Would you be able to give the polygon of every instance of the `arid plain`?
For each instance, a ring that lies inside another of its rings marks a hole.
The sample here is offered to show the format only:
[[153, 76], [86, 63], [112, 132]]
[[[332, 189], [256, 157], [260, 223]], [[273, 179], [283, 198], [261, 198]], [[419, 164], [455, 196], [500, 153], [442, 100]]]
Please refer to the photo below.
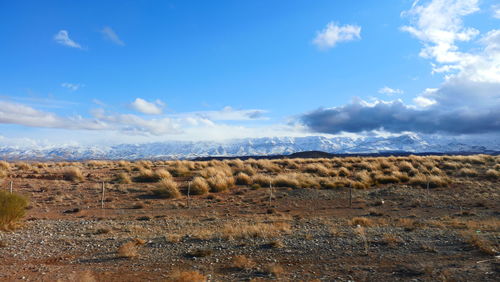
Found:
[[0, 280], [5, 281], [247, 281], [370, 281], [374, 280], [399, 281], [496, 281], [500, 272], [500, 193], [500, 157], [486, 155], [456, 156], [358, 157], [308, 159], [177, 161], [0, 162], [1, 197], [9, 198], [11, 183], [14, 194], [28, 199], [25, 216], [8, 217], [7, 204], [0, 208]]

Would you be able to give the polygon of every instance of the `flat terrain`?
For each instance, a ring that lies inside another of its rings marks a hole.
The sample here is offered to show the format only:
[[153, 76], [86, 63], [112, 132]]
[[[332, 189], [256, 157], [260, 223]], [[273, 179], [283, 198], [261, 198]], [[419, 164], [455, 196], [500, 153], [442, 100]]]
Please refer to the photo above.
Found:
[[[305, 281], [497, 281], [500, 276], [500, 157], [478, 156], [383, 157], [318, 159], [236, 160], [197, 162], [184, 161], [130, 162], [93, 161], [78, 163], [0, 163], [0, 188], [8, 190], [12, 180], [14, 192], [26, 196], [31, 203], [23, 220], [0, 231], [0, 281], [192, 281], [258, 281], [262, 280]], [[104, 198], [101, 191], [103, 181], [105, 185]]]

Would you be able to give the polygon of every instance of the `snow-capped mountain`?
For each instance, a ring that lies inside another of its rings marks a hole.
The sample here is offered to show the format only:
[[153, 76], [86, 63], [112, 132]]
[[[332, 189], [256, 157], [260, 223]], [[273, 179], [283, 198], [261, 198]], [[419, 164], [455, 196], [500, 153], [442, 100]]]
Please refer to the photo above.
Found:
[[174, 141], [139, 144], [124, 144], [109, 146], [98, 146], [24, 147], [0, 146], [0, 159], [17, 160], [75, 160], [98, 159], [189, 159], [198, 157], [221, 156], [250, 156], [285, 155], [305, 151], [322, 151], [330, 153], [376, 153], [399, 152], [412, 152], [416, 153], [425, 152], [445, 153], [450, 152], [463, 152], [486, 153], [500, 151], [500, 139], [478, 139], [470, 138], [421, 136], [416, 134], [407, 134], [393, 137], [365, 137], [361, 138], [341, 137], [328, 138], [321, 136], [295, 137], [282, 137], [243, 139], [220, 142], [210, 141]]

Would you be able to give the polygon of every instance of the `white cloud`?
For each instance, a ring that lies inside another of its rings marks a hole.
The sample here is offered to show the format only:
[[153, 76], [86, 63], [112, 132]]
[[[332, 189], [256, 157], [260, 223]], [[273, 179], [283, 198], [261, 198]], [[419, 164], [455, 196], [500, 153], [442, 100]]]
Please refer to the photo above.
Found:
[[158, 115], [163, 113], [162, 109], [165, 105], [162, 101], [158, 100], [157, 100], [153, 102], [149, 102], [145, 100], [140, 98], [136, 98], [135, 101], [130, 104], [131, 107], [137, 111], [138, 111], [145, 114], [154, 115]]
[[497, 19], [500, 19], [500, 4], [496, 4], [498, 5], [493, 5], [492, 7], [493, 13], [493, 17]]
[[206, 119], [214, 121], [239, 121], [250, 120], [267, 119], [263, 116], [267, 111], [257, 109], [241, 110], [236, 110], [229, 106], [225, 106], [222, 110], [218, 111], [205, 111], [190, 113], [190, 115], [195, 115], [200, 117]]
[[437, 103], [435, 102], [437, 101], [421, 96], [419, 96], [413, 99], [413, 100], [416, 105], [423, 108], [431, 106]]
[[101, 32], [104, 36], [107, 39], [118, 45], [123, 46], [126, 44], [123, 42], [112, 28], [108, 26], [105, 26], [101, 31]]
[[64, 82], [66, 83], [62, 83], [61, 86], [62, 87], [66, 88], [72, 91], [75, 91], [84, 86], [83, 84], [78, 84], [70, 83]]
[[60, 30], [54, 37], [54, 40], [58, 43], [62, 45], [74, 48], [81, 49], [82, 49], [81, 45], [69, 38], [69, 34], [68, 31], [64, 30]]
[[355, 40], [360, 38], [361, 27], [356, 25], [347, 25], [341, 26], [333, 22], [327, 24], [326, 28], [318, 32], [312, 43], [320, 48], [325, 49], [334, 47], [337, 43], [341, 42], [345, 42]]
[[403, 90], [399, 89], [394, 89], [386, 86], [378, 90], [378, 93], [382, 94], [386, 94], [390, 96], [390, 95], [399, 94], [403, 94], [404, 92]]

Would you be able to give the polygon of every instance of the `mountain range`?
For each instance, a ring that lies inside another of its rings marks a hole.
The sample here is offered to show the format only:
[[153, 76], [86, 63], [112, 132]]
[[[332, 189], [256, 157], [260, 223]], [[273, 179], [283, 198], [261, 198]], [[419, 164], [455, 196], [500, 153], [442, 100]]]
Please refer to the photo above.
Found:
[[405, 134], [400, 136], [382, 137], [364, 137], [360, 138], [346, 137], [334, 137], [330, 138], [322, 136], [256, 138], [232, 140], [220, 142], [212, 141], [173, 141], [136, 144], [122, 144], [107, 146], [24, 146], [0, 146], [0, 159], [13, 160], [53, 160], [124, 159], [128, 160], [145, 159], [190, 159], [204, 157], [262, 156], [279, 155], [287, 155], [298, 152], [309, 151], [320, 151], [338, 154], [382, 154], [403, 152], [412, 153], [492, 153], [500, 152], [500, 142], [494, 138], [487, 139], [425, 136], [414, 134]]

